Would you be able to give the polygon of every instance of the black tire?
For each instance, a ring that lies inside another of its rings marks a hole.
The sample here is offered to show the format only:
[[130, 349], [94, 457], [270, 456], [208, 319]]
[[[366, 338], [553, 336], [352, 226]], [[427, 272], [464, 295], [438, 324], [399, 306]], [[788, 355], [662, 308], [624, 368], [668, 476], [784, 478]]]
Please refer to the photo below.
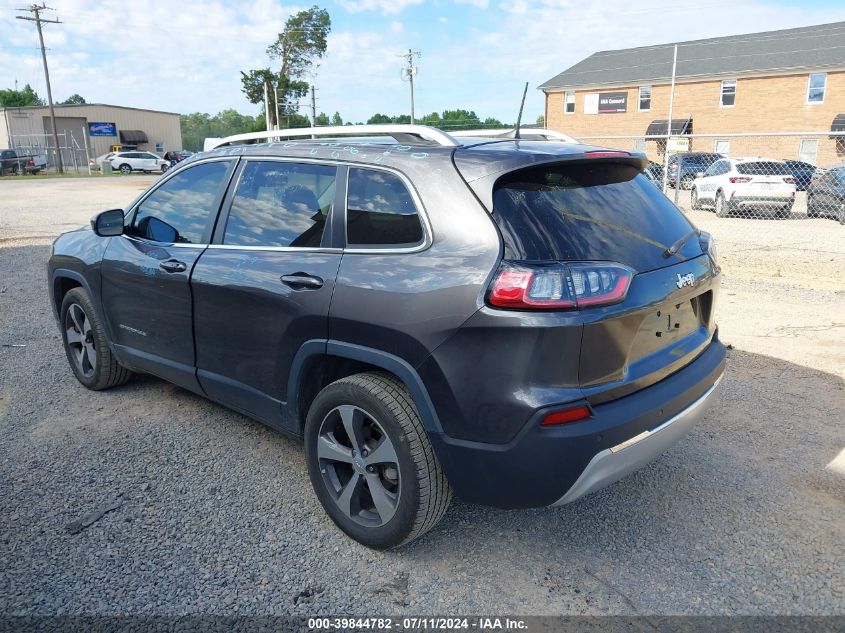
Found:
[[701, 210], [702, 206], [700, 202], [698, 197], [697, 190], [693, 187], [691, 194], [691, 208], [694, 210]]
[[689, 190], [693, 188], [694, 177], [688, 175], [681, 178], [680, 185], [680, 190]]
[[[411, 398], [403, 384], [388, 373], [363, 373], [341, 379], [327, 386], [317, 395], [308, 412], [305, 427], [305, 451], [310, 480], [317, 496], [329, 516], [342, 531], [365, 546], [381, 550], [400, 546], [423, 535], [441, 520], [451, 501], [452, 493]], [[373, 485], [379, 488], [393, 488], [391, 493], [393, 500], [384, 522], [370, 491]], [[345, 431], [347, 419], [339, 413], [351, 411], [358, 416], [362, 438], [352, 441]], [[377, 466], [367, 465], [366, 460], [380, 453], [385, 441], [389, 441], [391, 460], [374, 462]], [[358, 501], [349, 504], [350, 510], [341, 510], [341, 503], [348, 489], [353, 491], [346, 498], [354, 497]], [[343, 450], [341, 459], [332, 459], [339, 451], [326, 458], [325, 446]], [[355, 446], [362, 446], [357, 454]]]
[[793, 205], [791, 204], [779, 209], [776, 213], [776, 217], [780, 219], [790, 219], [792, 216], [792, 211]]
[[128, 175], [132, 173], [132, 167], [128, 164], [121, 164], [119, 167], [120, 172], [124, 175]]
[[[132, 377], [132, 372], [119, 364], [114, 357], [109, 348], [102, 325], [86, 292], [81, 288], [73, 288], [65, 296], [60, 309], [62, 339], [68, 361], [75, 376], [86, 388], [93, 390], [102, 390], [126, 383]], [[80, 319], [77, 308], [80, 310], [85, 319]], [[78, 337], [78, 341], [72, 339]]]
[[814, 198], [809, 193], [807, 196], [807, 200], [806, 204], [807, 208], [807, 214], [808, 218], [815, 218], [819, 217], [819, 215], [815, 208]]
[[730, 209], [724, 197], [723, 193], [720, 190], [716, 195], [714, 207], [715, 212], [717, 217], [724, 218], [728, 217], [730, 214]]
[[160, 171], [162, 172], [160, 173], [165, 173], [167, 170], [168, 172], [169, 166], [167, 165], [161, 165]]
[[19, 164], [17, 164], [14, 169], [14, 175], [17, 176], [22, 176], [26, 175], [26, 173], [23, 167]]

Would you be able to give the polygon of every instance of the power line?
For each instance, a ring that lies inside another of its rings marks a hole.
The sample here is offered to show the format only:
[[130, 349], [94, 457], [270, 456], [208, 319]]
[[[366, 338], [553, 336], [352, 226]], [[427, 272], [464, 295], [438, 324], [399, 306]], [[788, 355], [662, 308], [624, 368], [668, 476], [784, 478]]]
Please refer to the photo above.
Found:
[[57, 24], [62, 23], [57, 19], [50, 20], [41, 17], [41, 11], [54, 11], [44, 4], [40, 5], [32, 4], [28, 9], [17, 9], [21, 12], [29, 12], [35, 16], [15, 16], [18, 19], [35, 22], [37, 28], [44, 70], [53, 138], [57, 160], [58, 173], [63, 174], [63, 165], [62, 154], [59, 146], [56, 122], [49, 75], [46, 53], [42, 30], [42, 24], [50, 23]]

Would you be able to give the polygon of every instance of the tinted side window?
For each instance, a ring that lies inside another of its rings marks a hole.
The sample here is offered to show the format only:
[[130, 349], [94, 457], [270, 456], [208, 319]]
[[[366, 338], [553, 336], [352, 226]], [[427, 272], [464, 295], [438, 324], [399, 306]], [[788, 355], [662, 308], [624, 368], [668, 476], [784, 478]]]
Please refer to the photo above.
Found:
[[210, 216], [216, 212], [215, 202], [223, 187], [231, 162], [225, 161], [200, 164], [183, 171], [168, 180], [143, 201], [138, 208], [132, 225], [127, 233], [134, 236], [159, 242], [174, 243], [203, 243], [202, 238]]
[[228, 245], [286, 247], [320, 247], [327, 218], [334, 198], [336, 167], [326, 165], [249, 161], [242, 171], [228, 218], [223, 242]]
[[347, 241], [350, 246], [403, 245], [414, 245], [423, 241], [423, 230], [418, 211], [410, 194], [402, 180], [396, 175], [382, 171], [354, 168], [349, 169], [347, 200]]

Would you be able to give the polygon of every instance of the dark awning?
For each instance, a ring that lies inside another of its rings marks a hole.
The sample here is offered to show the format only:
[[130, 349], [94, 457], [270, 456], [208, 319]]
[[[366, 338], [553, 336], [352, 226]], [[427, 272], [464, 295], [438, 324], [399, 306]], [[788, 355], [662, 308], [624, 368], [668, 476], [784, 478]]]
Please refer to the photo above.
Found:
[[148, 142], [148, 138], [145, 132], [138, 130], [121, 130], [119, 133], [121, 143], [128, 144], [142, 144]]
[[[845, 132], [845, 113], [840, 113], [835, 116], [831, 124], [830, 132]], [[832, 136], [829, 138], [840, 138], [845, 139], [845, 136]]]
[[[672, 119], [671, 124], [671, 129], [670, 134], [675, 135], [692, 134], [692, 118], [686, 118], [684, 119]], [[646, 136], [666, 136], [667, 132], [667, 126], [668, 120], [664, 119], [662, 120], [653, 120], [649, 125], [646, 131]]]

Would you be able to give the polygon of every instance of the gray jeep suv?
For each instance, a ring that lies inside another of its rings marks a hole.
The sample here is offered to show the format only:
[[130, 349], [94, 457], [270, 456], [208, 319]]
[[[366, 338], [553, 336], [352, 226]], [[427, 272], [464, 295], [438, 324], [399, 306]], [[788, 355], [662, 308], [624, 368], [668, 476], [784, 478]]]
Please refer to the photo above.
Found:
[[510, 509], [565, 504], [608, 484], [661, 454], [701, 418], [724, 371], [725, 349], [718, 339], [714, 313], [720, 275], [711, 238], [699, 230], [641, 174], [647, 162], [641, 155], [549, 140], [456, 137], [422, 126], [365, 126], [315, 130], [334, 137], [248, 144], [267, 133], [230, 137], [221, 147], [180, 163], [124, 209], [101, 212], [88, 227], [58, 237], [49, 262], [49, 291], [73, 374], [88, 389], [105, 389], [128, 381], [133, 371], [153, 374], [303, 440], [313, 489], [330, 517], [346, 534], [373, 548], [392, 548], [424, 534], [443, 516], [453, 494], [467, 501]]

